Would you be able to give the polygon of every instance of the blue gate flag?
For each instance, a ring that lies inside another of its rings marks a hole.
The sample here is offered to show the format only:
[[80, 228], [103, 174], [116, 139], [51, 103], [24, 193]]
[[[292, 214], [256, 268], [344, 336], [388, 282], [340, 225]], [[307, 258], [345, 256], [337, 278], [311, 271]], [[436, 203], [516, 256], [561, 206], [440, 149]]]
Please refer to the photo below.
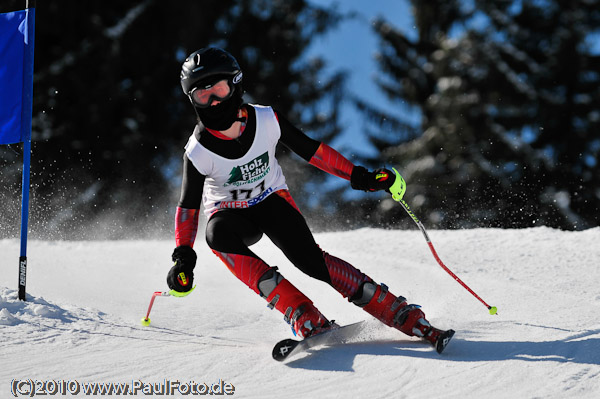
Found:
[[30, 9], [0, 14], [0, 144], [9, 144], [28, 141], [31, 136], [31, 118], [33, 67], [33, 39], [29, 25], [32, 21], [28, 21], [29, 18], [34, 18], [34, 14], [30, 13]]
[[28, 230], [31, 145], [32, 110], [33, 96], [33, 75], [35, 20], [35, 0], [28, 0], [26, 10], [9, 13], [0, 13], [0, 144], [11, 144], [23, 142], [22, 204], [21, 213], [21, 247], [19, 261], [19, 274], [18, 297], [21, 301], [26, 299], [27, 241]]

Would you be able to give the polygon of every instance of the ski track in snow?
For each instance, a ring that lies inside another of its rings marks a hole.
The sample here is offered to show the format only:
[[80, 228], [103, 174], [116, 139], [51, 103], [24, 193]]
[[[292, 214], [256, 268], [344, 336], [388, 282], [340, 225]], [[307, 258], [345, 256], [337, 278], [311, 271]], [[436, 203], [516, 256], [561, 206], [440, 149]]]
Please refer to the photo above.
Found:
[[266, 238], [252, 249], [308, 295], [325, 315], [341, 324], [369, 320], [358, 342], [314, 350], [283, 365], [271, 359], [271, 349], [278, 340], [293, 336], [279, 313], [266, 309], [266, 303], [233, 277], [201, 240], [197, 242], [198, 262], [195, 273], [196, 291], [186, 298], [158, 297], [151, 312], [151, 327], [141, 326], [153, 291], [167, 290], [165, 280], [173, 245], [172, 241], [30, 241], [28, 251], [28, 301], [17, 301], [18, 240], [0, 240], [0, 398], [9, 398], [12, 379], [75, 380], [82, 382], [162, 382], [166, 379], [210, 384], [222, 380], [235, 385], [234, 398], [456, 398], [475, 397], [500, 398], [600, 398], [600, 227], [580, 232], [566, 232], [542, 227], [522, 230], [482, 229], [428, 232], [442, 261], [489, 304], [498, 307], [498, 316], [489, 316], [487, 309], [438, 266], [419, 231], [397, 231], [370, 229], [315, 235], [322, 249], [347, 261], [411, 302], [420, 304], [432, 325], [458, 331], [445, 352], [439, 356], [432, 347], [380, 324], [323, 283], [300, 274]]

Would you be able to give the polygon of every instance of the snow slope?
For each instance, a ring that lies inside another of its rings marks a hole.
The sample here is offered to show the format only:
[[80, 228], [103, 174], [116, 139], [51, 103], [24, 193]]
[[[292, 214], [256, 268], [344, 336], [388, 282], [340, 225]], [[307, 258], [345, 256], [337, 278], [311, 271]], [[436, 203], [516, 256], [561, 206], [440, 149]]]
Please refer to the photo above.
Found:
[[[314, 300], [324, 315], [344, 324], [364, 319], [371, 320], [361, 342], [321, 349], [285, 364], [272, 361], [270, 353], [274, 342], [292, 335], [279, 312], [268, 310], [264, 301], [236, 280], [200, 240], [197, 246], [196, 291], [186, 298], [158, 297], [152, 311], [150, 328], [139, 325], [154, 291], [166, 290], [165, 277], [170, 264], [173, 241], [29, 242], [28, 302], [16, 301], [18, 241], [0, 239], [0, 398], [11, 397], [12, 379], [132, 383], [163, 383], [167, 380], [211, 385], [221, 380], [234, 386], [234, 398], [600, 398], [600, 228], [579, 232], [566, 232], [544, 228], [518, 230], [484, 229], [428, 232], [443, 262], [487, 302], [498, 307], [498, 316], [489, 316], [487, 309], [438, 266], [419, 231], [395, 231], [371, 229], [315, 235], [323, 249], [357, 266], [377, 281], [386, 283], [392, 292], [421, 305], [431, 323], [441, 328], [454, 328], [458, 333], [442, 356], [426, 345], [376, 322], [323, 283], [299, 274], [266, 238], [253, 249]], [[76, 397], [87, 397], [82, 390]]]

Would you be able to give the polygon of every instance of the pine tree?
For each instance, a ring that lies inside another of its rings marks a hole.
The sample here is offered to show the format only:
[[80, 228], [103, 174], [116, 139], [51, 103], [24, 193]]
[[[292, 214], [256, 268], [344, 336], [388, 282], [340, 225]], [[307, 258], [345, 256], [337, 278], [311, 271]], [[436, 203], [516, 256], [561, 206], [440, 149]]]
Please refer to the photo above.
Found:
[[[374, 121], [373, 140], [386, 163], [398, 166], [408, 183], [407, 199], [418, 214], [428, 215], [428, 222], [444, 228], [470, 226], [524, 227], [544, 225], [577, 230], [600, 223], [600, 175], [597, 160], [600, 149], [600, 131], [598, 127], [600, 111], [600, 66], [597, 48], [593, 49], [592, 33], [600, 26], [600, 1], [495, 2], [476, 1], [470, 9], [457, 2], [438, 1], [424, 2], [413, 1], [418, 36], [415, 40], [409, 38], [384, 20], [379, 20], [374, 26], [381, 39], [381, 53], [379, 60], [383, 76], [378, 83], [393, 101], [411, 106], [420, 116], [420, 124], [411, 123], [404, 115], [386, 115], [370, 104], [358, 103], [360, 109]], [[396, 220], [402, 211], [384, 202], [379, 207], [380, 220]], [[391, 127], [400, 128], [397, 132], [389, 133]]]

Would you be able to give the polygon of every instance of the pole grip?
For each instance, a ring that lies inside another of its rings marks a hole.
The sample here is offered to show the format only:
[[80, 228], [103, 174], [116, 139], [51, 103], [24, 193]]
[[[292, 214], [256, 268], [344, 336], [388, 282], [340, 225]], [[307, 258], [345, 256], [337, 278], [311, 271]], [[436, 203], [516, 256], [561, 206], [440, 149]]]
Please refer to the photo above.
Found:
[[392, 169], [395, 174], [395, 180], [393, 184], [389, 189], [390, 193], [395, 201], [401, 201], [406, 191], [406, 184], [404, 179], [396, 169], [392, 167]]

